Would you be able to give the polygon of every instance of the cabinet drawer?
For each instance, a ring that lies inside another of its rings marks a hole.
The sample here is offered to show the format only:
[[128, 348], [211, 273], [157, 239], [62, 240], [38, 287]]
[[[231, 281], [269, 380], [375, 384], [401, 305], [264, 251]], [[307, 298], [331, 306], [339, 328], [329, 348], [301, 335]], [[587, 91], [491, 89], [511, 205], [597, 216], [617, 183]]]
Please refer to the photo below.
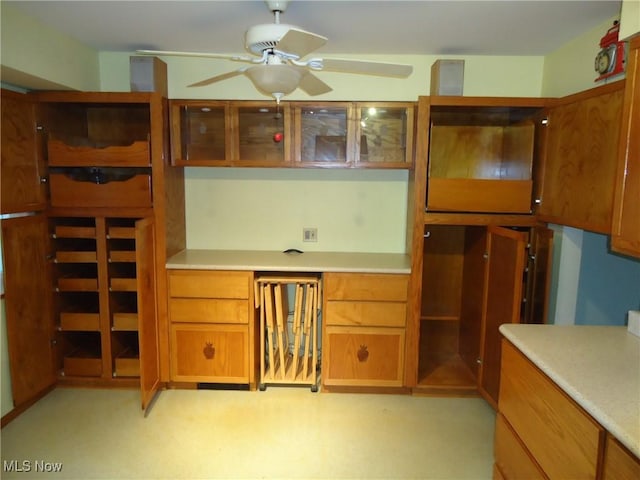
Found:
[[151, 175], [136, 175], [123, 181], [112, 181], [105, 183], [99, 183], [75, 180], [62, 173], [50, 173], [50, 184], [51, 206], [56, 207], [152, 207], [151, 180]]
[[196, 298], [223, 298], [248, 299], [252, 280], [252, 272], [226, 271], [179, 270], [171, 270], [169, 273], [169, 295], [173, 297]]
[[394, 301], [399, 302], [406, 301], [407, 297], [407, 293], [408, 275], [382, 274], [361, 274], [339, 273], [326, 273], [324, 276], [324, 295], [327, 300], [351, 300], [374, 301]]
[[249, 309], [248, 300], [238, 299], [194, 299], [172, 298], [169, 303], [170, 315], [171, 322], [210, 323], [237, 324], [247, 324], [249, 319]]
[[379, 327], [405, 327], [406, 323], [406, 303], [396, 302], [363, 302], [341, 301], [327, 301], [324, 316], [326, 325], [362, 326]]
[[48, 161], [50, 166], [82, 166], [86, 167], [105, 166], [117, 167], [118, 166], [135, 166], [142, 167], [151, 165], [149, 143], [148, 141], [137, 141], [133, 142], [129, 145], [117, 145], [100, 148], [88, 146], [76, 146], [68, 145], [58, 140], [49, 140], [47, 145], [48, 155]]
[[249, 383], [249, 372], [248, 327], [237, 325], [213, 325], [173, 324], [171, 330], [171, 379], [175, 381], [202, 382], [241, 383]]
[[502, 355], [502, 369], [499, 400], [499, 410], [514, 429], [526, 447], [549, 478], [567, 478], [596, 479], [597, 464], [604, 434], [603, 429], [509, 342], [503, 340]]
[[404, 329], [394, 328], [346, 327], [326, 326], [325, 330], [323, 362], [322, 368], [324, 384], [339, 386], [402, 386], [403, 381], [404, 351]]
[[611, 435], [607, 435], [606, 447], [604, 461], [603, 480], [637, 480], [640, 476], [640, 460], [632, 454], [613, 437]]
[[536, 464], [502, 415], [498, 413], [496, 420], [494, 451], [495, 465], [504, 479], [518, 479], [541, 480], [545, 478], [544, 474]]

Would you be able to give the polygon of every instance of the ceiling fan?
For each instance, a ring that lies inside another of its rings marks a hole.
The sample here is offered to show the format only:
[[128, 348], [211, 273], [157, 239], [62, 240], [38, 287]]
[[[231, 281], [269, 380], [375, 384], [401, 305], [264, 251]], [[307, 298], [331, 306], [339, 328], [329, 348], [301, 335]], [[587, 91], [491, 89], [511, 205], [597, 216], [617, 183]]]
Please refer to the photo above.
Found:
[[413, 67], [409, 65], [341, 59], [302, 58], [326, 44], [327, 38], [301, 29], [295, 26], [280, 23], [280, 14], [284, 12], [290, 0], [266, 0], [267, 5], [274, 15], [274, 23], [256, 25], [249, 28], [245, 33], [245, 49], [252, 55], [228, 55], [209, 53], [153, 50], [136, 50], [139, 55], [183, 56], [225, 59], [253, 64], [249, 66], [244, 66], [236, 70], [212, 77], [190, 85], [189, 87], [205, 86], [240, 75], [246, 75], [258, 90], [275, 98], [277, 103], [286, 95], [298, 88], [313, 96], [331, 92], [331, 87], [314, 75], [311, 71], [326, 71], [406, 78], [412, 73]]

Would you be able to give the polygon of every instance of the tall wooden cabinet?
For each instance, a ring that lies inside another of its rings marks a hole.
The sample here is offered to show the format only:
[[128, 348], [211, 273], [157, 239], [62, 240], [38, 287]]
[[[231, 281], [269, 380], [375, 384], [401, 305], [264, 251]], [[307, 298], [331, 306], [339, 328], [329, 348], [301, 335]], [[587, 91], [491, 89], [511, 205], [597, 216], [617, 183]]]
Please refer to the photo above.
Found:
[[418, 393], [465, 395], [480, 393], [496, 407], [499, 388], [500, 351], [498, 325], [510, 322], [544, 322], [549, 281], [548, 269], [552, 235], [534, 216], [534, 197], [539, 188], [540, 174], [536, 167], [543, 148], [545, 99], [516, 98], [420, 97], [418, 107], [418, 125], [415, 168], [409, 176], [408, 250], [412, 252], [412, 272], [409, 286], [405, 370], [405, 384]]
[[[5, 95], [24, 105], [29, 116], [22, 126], [24, 131], [12, 130], [9, 142], [21, 144], [23, 138], [32, 138], [34, 145], [32, 159], [48, 188], [46, 210], [37, 215], [3, 221], [3, 248], [7, 289], [6, 298], [8, 337], [16, 407], [44, 390], [36, 387], [26, 391], [16, 382], [41, 375], [20, 357], [32, 357], [19, 346], [28, 340], [40, 346], [40, 359], [49, 350], [48, 362], [37, 362], [38, 368], [53, 374], [46, 378], [49, 386], [57, 382], [87, 385], [141, 385], [142, 405], [146, 409], [161, 383], [168, 380], [168, 334], [165, 263], [167, 257], [185, 247], [183, 170], [179, 168], [168, 168], [168, 115], [166, 99], [155, 93], [76, 93], [56, 92], [19, 95], [3, 91], [3, 131], [5, 123]], [[36, 320], [38, 335], [26, 330], [20, 311], [31, 302], [42, 305], [36, 298], [47, 299]], [[17, 175], [4, 167], [14, 164], [14, 148], [5, 149], [5, 138], [3, 133], [2, 168], [3, 181]], [[18, 230], [11, 227], [35, 217], [41, 218], [36, 230]], [[30, 275], [17, 275], [23, 268], [14, 260], [24, 255], [33, 266]], [[28, 249], [25, 239], [38, 233], [37, 251]], [[15, 293], [23, 291], [31, 292], [27, 300]]]

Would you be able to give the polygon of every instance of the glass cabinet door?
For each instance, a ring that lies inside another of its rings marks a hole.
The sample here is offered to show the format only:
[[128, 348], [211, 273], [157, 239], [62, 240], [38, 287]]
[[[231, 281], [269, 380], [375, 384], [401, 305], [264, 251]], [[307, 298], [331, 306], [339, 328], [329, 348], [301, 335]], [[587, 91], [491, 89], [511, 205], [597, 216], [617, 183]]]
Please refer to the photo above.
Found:
[[234, 159], [240, 164], [248, 164], [248, 163], [269, 165], [289, 161], [288, 153], [290, 140], [287, 128], [289, 124], [289, 106], [285, 104], [276, 105], [273, 101], [268, 103], [255, 103], [234, 107], [233, 115], [237, 120], [237, 150], [234, 155]]
[[350, 137], [351, 127], [350, 129], [351, 108], [349, 104], [334, 103], [330, 104], [301, 105], [296, 107], [295, 131], [296, 137], [297, 160], [303, 164], [320, 166], [345, 165], [353, 161], [353, 152], [352, 141]]
[[374, 103], [370, 104], [358, 104], [359, 139], [356, 143], [358, 163], [363, 165], [370, 164], [375, 167], [383, 165], [396, 166], [404, 163], [408, 168], [412, 162], [413, 128], [413, 105], [398, 105]]
[[178, 165], [201, 165], [221, 163], [227, 160], [229, 147], [228, 142], [228, 118], [226, 102], [209, 102], [197, 104], [197, 103], [172, 104], [172, 114], [173, 162]]

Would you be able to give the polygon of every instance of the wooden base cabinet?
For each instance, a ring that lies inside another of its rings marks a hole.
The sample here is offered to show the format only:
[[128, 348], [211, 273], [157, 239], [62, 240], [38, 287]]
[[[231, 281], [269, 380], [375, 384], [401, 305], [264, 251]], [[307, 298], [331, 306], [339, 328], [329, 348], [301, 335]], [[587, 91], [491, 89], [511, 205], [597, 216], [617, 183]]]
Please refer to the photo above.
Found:
[[171, 348], [171, 380], [177, 382], [248, 384], [253, 390], [256, 386], [256, 344], [255, 340], [256, 317], [254, 305], [253, 272], [186, 270], [169, 270], [168, 275]]
[[553, 478], [608, 479], [634, 479], [640, 477], [640, 459], [634, 456], [517, 349], [509, 341], [502, 339], [503, 363], [501, 373], [500, 396], [494, 447], [495, 462], [494, 466], [495, 478], [514, 479]]
[[399, 387], [403, 386], [407, 291], [408, 275], [388, 274], [325, 273], [323, 279], [323, 328], [322, 385], [328, 387]]

